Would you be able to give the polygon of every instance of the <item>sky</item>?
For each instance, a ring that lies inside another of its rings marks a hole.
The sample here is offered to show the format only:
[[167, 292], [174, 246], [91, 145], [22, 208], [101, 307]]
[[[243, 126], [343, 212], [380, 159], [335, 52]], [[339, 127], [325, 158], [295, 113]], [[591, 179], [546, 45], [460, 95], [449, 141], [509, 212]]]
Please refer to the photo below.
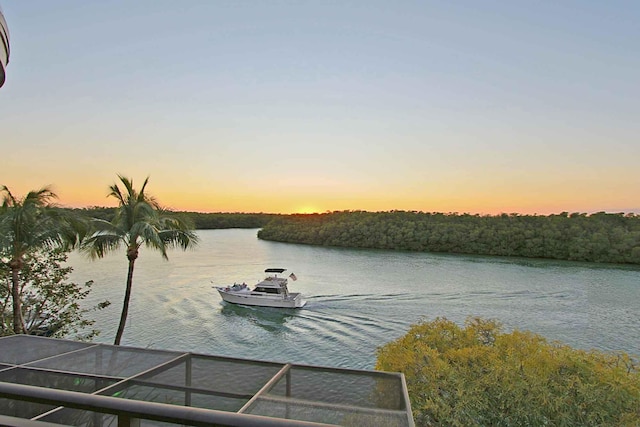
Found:
[[72, 0], [0, 0], [10, 34], [11, 55], [5, 84], [0, 90], [0, 182], [18, 196], [50, 184], [64, 207], [115, 206], [106, 194], [120, 174], [132, 178], [138, 187], [149, 176], [148, 190], [167, 208], [186, 211], [300, 213], [343, 210], [547, 214], [564, 212], [640, 212], [640, 3], [636, 1], [486, 1], [268, 0], [260, 1]]

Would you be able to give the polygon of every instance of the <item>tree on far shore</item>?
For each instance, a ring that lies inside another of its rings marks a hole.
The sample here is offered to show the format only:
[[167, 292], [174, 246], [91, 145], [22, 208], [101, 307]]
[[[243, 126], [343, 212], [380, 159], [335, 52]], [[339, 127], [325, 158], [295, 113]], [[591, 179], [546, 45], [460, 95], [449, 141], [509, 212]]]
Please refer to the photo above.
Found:
[[139, 192], [134, 189], [133, 180], [118, 174], [123, 190], [116, 184], [111, 185], [108, 196], [116, 199], [119, 203], [112, 221], [97, 219], [92, 220], [94, 231], [84, 242], [82, 248], [92, 259], [103, 258], [107, 253], [117, 250], [124, 245], [126, 249], [126, 254], [128, 261], [128, 272], [125, 293], [119, 326], [115, 337], [114, 344], [119, 345], [123, 334], [127, 318], [132, 288], [133, 275], [135, 262], [138, 257], [140, 248], [144, 245], [151, 249], [159, 251], [164, 259], [168, 259], [167, 249], [178, 247], [185, 250], [194, 246], [198, 240], [191, 224], [180, 216], [164, 211], [154, 197], [145, 192], [149, 177], [145, 180]]

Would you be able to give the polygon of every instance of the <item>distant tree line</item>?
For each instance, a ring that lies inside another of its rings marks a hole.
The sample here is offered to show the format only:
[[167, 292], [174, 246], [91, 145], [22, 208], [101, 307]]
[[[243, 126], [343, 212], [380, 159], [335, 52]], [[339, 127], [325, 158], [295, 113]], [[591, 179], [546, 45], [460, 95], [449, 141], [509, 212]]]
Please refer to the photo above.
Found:
[[460, 214], [428, 213], [412, 211], [368, 212], [362, 211], [341, 211], [332, 213], [284, 215], [274, 218], [258, 232], [258, 237], [265, 240], [328, 246], [434, 252], [523, 257], [598, 262], [640, 264], [640, 215], [599, 213], [591, 214], [565, 212], [547, 216], [510, 214], [491, 216]]
[[196, 229], [217, 229], [240, 228], [260, 228], [269, 222], [278, 215], [273, 214], [255, 213], [208, 213], [186, 212], [180, 213], [191, 219], [194, 223]]
[[[277, 214], [256, 213], [211, 213], [189, 212], [175, 212], [188, 219], [194, 224], [196, 229], [218, 229], [241, 228], [260, 228], [277, 216]], [[76, 209], [81, 213], [89, 217], [100, 219], [107, 221], [111, 221], [115, 214], [117, 208], [103, 207], [90, 207], [92, 208]]]

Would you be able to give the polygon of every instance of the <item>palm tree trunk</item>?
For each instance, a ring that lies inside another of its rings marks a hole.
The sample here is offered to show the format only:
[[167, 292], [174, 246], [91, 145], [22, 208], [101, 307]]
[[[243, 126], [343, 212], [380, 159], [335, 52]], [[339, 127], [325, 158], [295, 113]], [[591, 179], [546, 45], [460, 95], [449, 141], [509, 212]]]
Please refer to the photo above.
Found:
[[132, 281], [134, 268], [135, 258], [129, 258], [129, 263], [127, 281], [125, 294], [124, 298], [122, 311], [120, 321], [114, 342], [114, 345], [119, 345], [123, 334], [128, 314], [129, 303], [131, 295], [132, 287]]
[[20, 291], [19, 280], [19, 271], [20, 269], [14, 266], [11, 266], [12, 276], [12, 286], [11, 291], [12, 295], [13, 317], [13, 330], [15, 334], [21, 334], [25, 333], [24, 327], [24, 323], [22, 315], [22, 311]]

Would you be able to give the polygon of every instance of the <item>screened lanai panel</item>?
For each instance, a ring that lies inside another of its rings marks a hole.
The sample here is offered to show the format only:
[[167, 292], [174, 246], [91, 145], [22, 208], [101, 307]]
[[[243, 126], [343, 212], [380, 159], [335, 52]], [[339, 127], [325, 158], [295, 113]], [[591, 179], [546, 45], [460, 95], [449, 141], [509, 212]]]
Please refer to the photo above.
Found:
[[[72, 391], [86, 393], [92, 393], [115, 383], [113, 380], [87, 377], [36, 370], [25, 369], [21, 368], [15, 368], [0, 372], [0, 381], [5, 382]], [[31, 418], [55, 408], [55, 406], [25, 402], [9, 399], [0, 399], [0, 414], [25, 418]]]
[[[88, 411], [64, 408], [57, 410], [38, 419], [40, 421], [70, 426], [95, 427], [118, 427], [118, 422], [116, 415], [97, 413]], [[140, 420], [140, 427], [153, 425], [154, 424], [149, 424], [147, 420]]]
[[47, 338], [24, 335], [15, 335], [1, 338], [0, 339], [0, 363], [17, 364], [22, 364], [75, 350], [89, 347], [95, 345], [86, 343], [60, 340], [52, 340]]
[[324, 405], [311, 402], [302, 402], [291, 399], [275, 399], [266, 397], [257, 399], [245, 413], [249, 414], [306, 421], [327, 423], [347, 427], [377, 426], [392, 427], [412, 427], [407, 412], [401, 411], [389, 411], [359, 408], [337, 405]]
[[[166, 425], [144, 419], [158, 417], [158, 409], [170, 419], [175, 414], [180, 423], [204, 409], [235, 413], [240, 417], [256, 415], [350, 426], [413, 426], [404, 377], [400, 374], [335, 368], [296, 365], [167, 351], [84, 343], [30, 336], [0, 337], [0, 387], [5, 398], [0, 398], [0, 415], [4, 415], [69, 425], [98, 426], [118, 426], [117, 416], [100, 413], [118, 408], [139, 416], [141, 426]], [[95, 412], [32, 403], [28, 400], [53, 402], [62, 405], [85, 407], [85, 395]], [[217, 420], [218, 415], [205, 411], [204, 416]], [[149, 403], [162, 405], [149, 408]]]
[[275, 375], [282, 369], [283, 365], [275, 363], [203, 356], [190, 356], [179, 364], [161, 372], [141, 377], [141, 380], [154, 383], [208, 390], [216, 392], [251, 396], [256, 393]]
[[[103, 414], [80, 410], [76, 410], [65, 408], [54, 412], [40, 419], [40, 421], [51, 423], [55, 423], [63, 425], [89, 427], [118, 427], [118, 421], [116, 416], [109, 414]], [[141, 419], [136, 421], [136, 426], [143, 427], [175, 427], [179, 425], [175, 424], [145, 419]], [[216, 427], [212, 425], [211, 427]]]
[[0, 415], [3, 415], [21, 418], [29, 419], [49, 411], [56, 408], [51, 405], [40, 404], [17, 400], [12, 399], [0, 398]]
[[75, 352], [33, 363], [28, 366], [71, 372], [124, 378], [139, 374], [158, 365], [174, 359], [182, 353], [154, 350], [99, 345]]
[[114, 397], [175, 405], [184, 406], [197, 407], [205, 409], [212, 409], [232, 412], [236, 412], [250, 400], [251, 396], [239, 397], [229, 394], [214, 394], [193, 392], [186, 389], [182, 389], [162, 387], [156, 387], [140, 384], [135, 384], [116, 392], [107, 394]]
[[88, 377], [37, 370], [33, 370], [21, 368], [12, 369], [0, 372], [0, 381], [5, 382], [28, 385], [72, 391], [87, 393], [92, 393], [104, 388], [115, 383], [114, 380], [92, 377]]
[[334, 404], [405, 411], [406, 405], [404, 399], [402, 379], [399, 375], [366, 371], [338, 370], [340, 369], [294, 366], [290, 370], [288, 379], [286, 375], [269, 391], [269, 395]]

